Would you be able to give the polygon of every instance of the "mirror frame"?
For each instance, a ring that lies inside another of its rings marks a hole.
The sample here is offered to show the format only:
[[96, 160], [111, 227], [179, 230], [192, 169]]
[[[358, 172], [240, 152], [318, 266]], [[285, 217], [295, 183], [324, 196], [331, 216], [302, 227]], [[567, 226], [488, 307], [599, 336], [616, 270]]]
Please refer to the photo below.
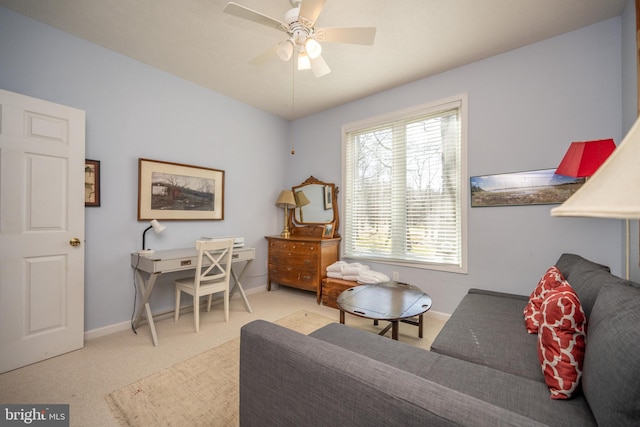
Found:
[[[295, 209], [290, 209], [289, 216], [290, 227], [292, 234], [297, 235], [325, 237], [325, 226], [327, 223], [297, 222], [295, 215]], [[339, 190], [337, 186], [333, 183], [324, 182], [319, 180], [313, 176], [310, 176], [309, 178], [300, 184], [292, 187], [294, 194], [298, 190], [308, 185], [314, 184], [332, 187], [332, 198], [333, 220], [327, 224], [333, 223], [333, 237], [335, 238], [339, 237], [339, 215], [337, 194]]]

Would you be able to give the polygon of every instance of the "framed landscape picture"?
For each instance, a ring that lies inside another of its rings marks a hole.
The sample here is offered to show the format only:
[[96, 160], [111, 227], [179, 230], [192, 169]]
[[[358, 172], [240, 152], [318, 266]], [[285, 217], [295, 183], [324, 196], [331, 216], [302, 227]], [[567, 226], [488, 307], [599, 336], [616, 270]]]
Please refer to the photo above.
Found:
[[471, 177], [471, 207], [507, 206], [545, 204], [557, 204], [562, 203], [566, 200], [579, 188], [584, 184], [584, 178], [576, 178], [555, 174], [555, 169], [529, 171]]
[[211, 168], [140, 158], [138, 162], [139, 175], [138, 180], [138, 220], [224, 220], [224, 171]]

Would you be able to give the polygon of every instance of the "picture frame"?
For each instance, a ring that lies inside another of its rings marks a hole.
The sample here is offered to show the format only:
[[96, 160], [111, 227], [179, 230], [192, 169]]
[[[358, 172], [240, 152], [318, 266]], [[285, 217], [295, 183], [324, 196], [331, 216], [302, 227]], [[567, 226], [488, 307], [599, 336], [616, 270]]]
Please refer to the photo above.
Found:
[[206, 167], [185, 164], [139, 158], [138, 163], [138, 220], [224, 220], [224, 183], [225, 171]]
[[470, 177], [471, 207], [516, 206], [526, 205], [557, 204], [563, 203], [584, 184], [585, 179], [555, 174], [555, 169], [546, 169], [518, 172]]
[[325, 224], [323, 229], [322, 238], [327, 238], [325, 239], [333, 238], [334, 232], [334, 224], [335, 223], [332, 222]]
[[99, 207], [101, 203], [100, 184], [100, 161], [96, 160], [85, 159], [85, 207]]
[[333, 208], [333, 200], [332, 187], [328, 185], [324, 185], [324, 210], [328, 210]]

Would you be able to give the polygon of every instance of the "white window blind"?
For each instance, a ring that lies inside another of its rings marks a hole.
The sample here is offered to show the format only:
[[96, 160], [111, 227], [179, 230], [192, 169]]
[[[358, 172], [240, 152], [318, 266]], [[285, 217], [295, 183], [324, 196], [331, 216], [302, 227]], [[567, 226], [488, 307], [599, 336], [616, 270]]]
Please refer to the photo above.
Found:
[[344, 227], [344, 257], [414, 264], [421, 267], [460, 271], [465, 271], [464, 207], [463, 172], [463, 98], [437, 105], [426, 106], [383, 119], [345, 126]]

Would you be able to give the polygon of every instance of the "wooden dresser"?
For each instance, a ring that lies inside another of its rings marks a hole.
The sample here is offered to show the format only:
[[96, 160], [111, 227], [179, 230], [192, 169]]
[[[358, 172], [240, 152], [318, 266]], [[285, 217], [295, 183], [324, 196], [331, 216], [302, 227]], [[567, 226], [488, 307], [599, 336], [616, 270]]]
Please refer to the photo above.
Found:
[[339, 248], [340, 238], [333, 238], [325, 239], [315, 236], [293, 236], [289, 238], [285, 238], [278, 236], [266, 236], [268, 243], [268, 284], [267, 289], [271, 291], [271, 283], [275, 282], [279, 284], [316, 292], [317, 302], [320, 303], [322, 284], [322, 279], [326, 277], [326, 267], [339, 260]]

